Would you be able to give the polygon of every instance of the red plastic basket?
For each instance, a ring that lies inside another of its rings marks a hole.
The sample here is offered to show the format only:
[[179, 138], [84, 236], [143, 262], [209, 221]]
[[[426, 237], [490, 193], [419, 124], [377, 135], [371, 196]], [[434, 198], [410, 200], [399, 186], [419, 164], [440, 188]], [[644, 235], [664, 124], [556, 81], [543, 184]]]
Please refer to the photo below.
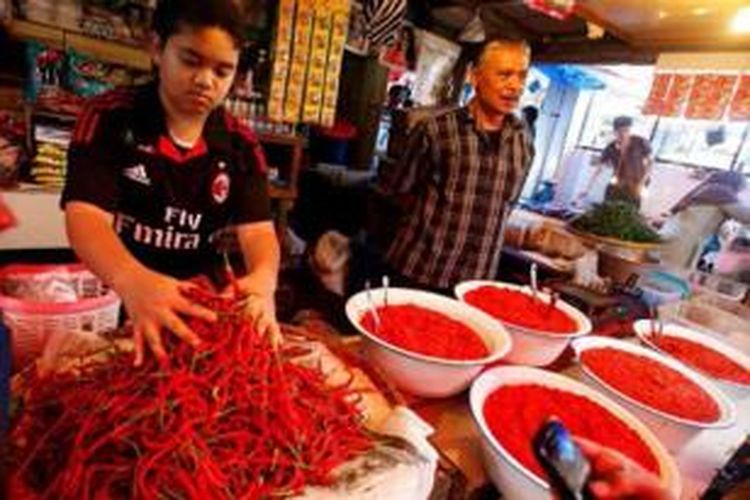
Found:
[[[81, 264], [70, 265], [11, 265], [0, 269], [0, 305], [4, 322], [10, 331], [14, 367], [20, 368], [40, 355], [50, 337], [56, 335], [103, 332], [117, 327], [121, 302], [118, 296]], [[40, 275], [58, 272], [81, 299], [73, 302], [41, 302], [18, 296], [15, 291], [21, 289], [24, 282], [28, 283]]]

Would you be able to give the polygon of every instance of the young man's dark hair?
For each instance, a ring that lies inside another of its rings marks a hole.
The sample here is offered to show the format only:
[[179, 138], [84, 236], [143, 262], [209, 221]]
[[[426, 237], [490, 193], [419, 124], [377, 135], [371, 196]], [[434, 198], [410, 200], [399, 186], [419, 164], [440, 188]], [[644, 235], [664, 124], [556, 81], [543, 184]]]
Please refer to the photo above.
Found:
[[222, 29], [230, 35], [238, 47], [242, 45], [244, 38], [241, 12], [236, 2], [229, 0], [163, 0], [159, 1], [152, 20], [152, 29], [159, 37], [162, 45], [183, 26], [196, 27], [217, 27]]
[[633, 126], [633, 120], [630, 116], [617, 116], [613, 121], [613, 128], [616, 130], [621, 128], [625, 128]]

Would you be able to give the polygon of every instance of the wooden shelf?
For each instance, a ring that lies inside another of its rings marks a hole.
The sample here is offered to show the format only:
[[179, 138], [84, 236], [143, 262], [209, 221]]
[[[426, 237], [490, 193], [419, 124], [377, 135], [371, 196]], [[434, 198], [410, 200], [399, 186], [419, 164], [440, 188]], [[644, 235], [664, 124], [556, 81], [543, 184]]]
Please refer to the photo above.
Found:
[[258, 138], [259, 142], [263, 143], [297, 147], [304, 147], [304, 139], [297, 135], [287, 135], [263, 133], [259, 133]]
[[43, 110], [37, 110], [35, 109], [31, 112], [33, 116], [43, 118], [54, 119], [62, 122], [66, 122], [71, 123], [76, 121], [78, 117], [76, 115]]
[[268, 190], [268, 194], [271, 199], [287, 200], [294, 201], [297, 197], [296, 189], [291, 187], [281, 186], [277, 186], [269, 182]]
[[11, 20], [5, 23], [7, 30], [12, 37], [21, 40], [36, 40], [51, 47], [59, 49], [72, 49], [102, 61], [118, 64], [145, 71], [150, 70], [152, 66], [149, 54], [142, 48], [120, 42], [97, 39], [89, 36], [60, 28], [29, 21], [19, 20]]

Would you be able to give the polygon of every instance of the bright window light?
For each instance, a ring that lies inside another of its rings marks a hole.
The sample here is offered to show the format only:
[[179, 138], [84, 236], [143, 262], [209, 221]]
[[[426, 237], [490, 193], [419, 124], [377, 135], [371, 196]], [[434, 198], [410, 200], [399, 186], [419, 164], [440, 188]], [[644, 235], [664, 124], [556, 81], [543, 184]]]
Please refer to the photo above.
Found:
[[735, 33], [750, 33], [750, 7], [743, 7], [738, 10], [733, 19], [731, 25], [731, 31]]

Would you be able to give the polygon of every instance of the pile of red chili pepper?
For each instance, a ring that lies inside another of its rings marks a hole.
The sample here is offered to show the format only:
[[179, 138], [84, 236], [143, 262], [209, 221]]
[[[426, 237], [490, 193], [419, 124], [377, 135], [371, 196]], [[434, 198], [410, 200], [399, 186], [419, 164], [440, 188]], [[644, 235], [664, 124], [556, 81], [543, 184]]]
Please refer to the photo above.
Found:
[[528, 469], [540, 477], [546, 477], [534, 454], [532, 443], [535, 435], [549, 417], [553, 416], [560, 420], [574, 436], [583, 437], [608, 447], [616, 449], [654, 473], [659, 474], [660, 470], [657, 460], [650, 448], [632, 428], [605, 408], [585, 397], [560, 390], [535, 384], [521, 384], [502, 387], [489, 395], [484, 404], [483, 412], [485, 420], [493, 435], [512, 456]]
[[719, 379], [740, 384], [750, 385], [750, 370], [727, 356], [710, 348], [688, 339], [666, 334], [651, 336], [651, 341], [659, 348], [677, 358], [681, 361]]
[[167, 364], [151, 359], [138, 368], [132, 367], [132, 354], [114, 350], [105, 362], [85, 362], [82, 366], [41, 379], [31, 374], [21, 417], [11, 434], [10, 465], [13, 498], [99, 499], [104, 498], [227, 499], [241, 498], [260, 499], [301, 493], [306, 485], [327, 485], [333, 481], [332, 470], [373, 446], [356, 406], [358, 394], [348, 385], [327, 387], [322, 372], [293, 363], [290, 359], [299, 353], [299, 347], [276, 350], [265, 337], [256, 333], [250, 323], [234, 312], [235, 302], [199, 291], [190, 294], [194, 300], [219, 312], [219, 322], [212, 324], [193, 319], [188, 323], [203, 341], [197, 349], [167, 336], [170, 358]]
[[646, 357], [614, 348], [597, 348], [584, 351], [581, 356], [581, 362], [598, 377], [611, 387], [649, 407], [680, 418], [703, 422], [716, 422], [721, 415], [720, 409], [713, 397], [700, 386], [682, 374], [664, 364]]
[[539, 299], [518, 291], [488, 285], [477, 288], [465, 294], [464, 301], [484, 311], [503, 322], [516, 326], [552, 333], [568, 334], [576, 332], [578, 328], [576, 321], [559, 309]]
[[367, 312], [362, 319], [362, 327], [373, 334], [394, 345], [409, 351], [440, 358], [456, 360], [467, 360], [480, 359], [488, 356], [489, 351], [480, 336], [473, 330], [464, 324], [440, 313], [414, 305], [390, 305], [377, 308], [379, 324], [372, 312]]

